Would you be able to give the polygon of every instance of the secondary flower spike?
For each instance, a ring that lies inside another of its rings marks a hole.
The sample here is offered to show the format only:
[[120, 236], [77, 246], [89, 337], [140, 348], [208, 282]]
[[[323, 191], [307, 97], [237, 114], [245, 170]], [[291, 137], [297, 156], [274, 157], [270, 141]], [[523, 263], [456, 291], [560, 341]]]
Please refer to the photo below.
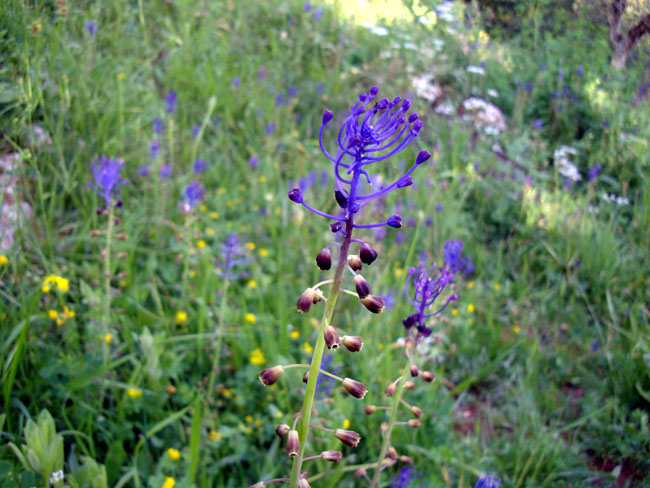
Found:
[[[432, 331], [425, 324], [426, 319], [437, 315], [445, 309], [450, 302], [458, 298], [456, 294], [452, 293], [441, 307], [437, 311], [430, 313], [426, 313], [427, 308], [431, 306], [442, 293], [447, 285], [453, 280], [453, 274], [448, 268], [438, 268], [435, 264], [427, 269], [422, 262], [417, 268], [410, 268], [408, 277], [405, 283], [404, 290], [405, 295], [408, 300], [416, 309], [418, 313], [411, 315], [403, 322], [408, 331], [412, 326], [416, 326], [418, 332], [424, 336], [430, 335]], [[411, 282], [414, 289], [413, 297], [409, 296], [409, 285]]]
[[[118, 196], [121, 188], [128, 182], [121, 177], [120, 172], [124, 166], [124, 162], [121, 158], [111, 159], [102, 154], [101, 163], [97, 164], [91, 164], [91, 168], [93, 173], [94, 183], [88, 181], [88, 186], [94, 190], [98, 195], [104, 199], [107, 207], [110, 207], [114, 199]], [[95, 163], [99, 162], [96, 158]]]

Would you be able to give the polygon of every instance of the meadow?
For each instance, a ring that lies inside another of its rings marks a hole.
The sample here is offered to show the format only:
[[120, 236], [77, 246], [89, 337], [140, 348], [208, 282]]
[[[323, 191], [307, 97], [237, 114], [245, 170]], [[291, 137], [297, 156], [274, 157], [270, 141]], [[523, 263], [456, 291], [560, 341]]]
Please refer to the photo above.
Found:
[[[0, 487], [332, 487], [650, 487], [650, 180], [645, 174], [650, 162], [650, 36], [644, 36], [621, 70], [613, 68], [608, 25], [595, 3], [577, 0], [560, 9], [553, 0], [528, 1], [489, 10], [508, 2], [233, 0], [5, 0], [0, 8]], [[357, 107], [378, 105], [377, 128], [396, 113], [398, 151], [360, 172], [352, 162], [343, 165], [354, 184], [338, 174], [337, 147], [381, 143], [370, 125], [350, 136]], [[425, 284], [439, 287], [413, 296], [413, 285], [435, 263]], [[381, 193], [370, 204], [352, 209], [358, 191]]]

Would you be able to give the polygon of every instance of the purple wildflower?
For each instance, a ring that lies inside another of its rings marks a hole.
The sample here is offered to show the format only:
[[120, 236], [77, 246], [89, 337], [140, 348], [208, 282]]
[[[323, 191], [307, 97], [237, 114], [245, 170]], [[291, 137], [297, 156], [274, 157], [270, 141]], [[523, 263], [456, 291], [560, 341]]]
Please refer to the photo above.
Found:
[[443, 205], [439, 203], [438, 203], [435, 208], [436, 212], [439, 213], [443, 210]]
[[546, 63], [542, 63], [541, 68], [540, 66], [541, 71], [546, 71], [547, 69], [547, 67]]
[[588, 174], [588, 181], [590, 182], [595, 180], [598, 176], [602, 168], [601, 164], [599, 163], [595, 163], [595, 165], [589, 169]]
[[270, 122], [268, 123], [267, 124], [265, 130], [266, 135], [269, 136], [274, 132], [275, 128], [275, 124], [274, 122]]
[[85, 28], [88, 33], [93, 38], [96, 32], [96, 25], [94, 21], [89, 21], [85, 23]]
[[162, 135], [164, 131], [163, 123], [161, 117], [156, 117], [158, 118], [154, 119], [153, 124], [154, 133], [158, 135]]
[[422, 476], [422, 474], [416, 473], [416, 466], [403, 466], [397, 475], [393, 475], [391, 479], [391, 488], [408, 488], [413, 480]]
[[[107, 207], [111, 207], [112, 199], [117, 197], [123, 185], [128, 182], [119, 175], [124, 165], [122, 158], [110, 159], [103, 155], [99, 164], [91, 164], [91, 168], [93, 173], [94, 183], [88, 181], [88, 186], [95, 191], [98, 195], [104, 199]], [[95, 158], [95, 163], [99, 160]]]
[[283, 95], [281, 91], [279, 91], [276, 93], [275, 100], [275, 107], [280, 107], [283, 103]]
[[296, 97], [298, 93], [298, 88], [295, 86], [293, 85], [288, 88], [288, 95], [291, 99], [292, 98]]
[[603, 120], [602, 125], [603, 129], [607, 129], [608, 128], [610, 124], [608, 119], [604, 119], [606, 120]]
[[192, 136], [195, 140], [198, 135], [200, 131], [201, 127], [201, 125], [199, 124], [197, 124], [193, 126], [192, 131]]
[[540, 129], [543, 127], [543, 123], [542, 119], [536, 119], [534, 122], [534, 128], [539, 130]]
[[138, 174], [142, 176], [147, 176], [149, 175], [150, 171], [149, 165], [143, 165], [138, 168]]
[[241, 83], [241, 78], [238, 76], [233, 78], [232, 84], [235, 89], [237, 89], [240, 87]]
[[188, 213], [192, 210], [197, 206], [199, 202], [203, 201], [205, 191], [203, 186], [199, 182], [192, 181], [186, 188], [182, 197], [181, 198], [181, 204], [184, 212]]
[[577, 68], [577, 75], [581, 77], [583, 74], [583, 66], [581, 65], [580, 64]]
[[525, 88], [524, 88], [527, 93], [530, 93], [532, 90], [532, 86], [531, 82], [527, 82], [525, 85]]
[[[452, 301], [458, 298], [456, 294], [452, 293], [447, 299], [443, 306], [436, 311], [431, 313], [426, 313], [427, 308], [433, 305], [437, 298], [441, 295], [445, 288], [452, 280], [454, 275], [452, 271], [446, 268], [438, 268], [435, 264], [428, 268], [426, 268], [423, 262], [416, 268], [410, 268], [408, 274], [404, 287], [404, 294], [411, 305], [416, 308], [417, 313], [410, 316], [402, 322], [409, 331], [414, 325], [420, 335], [426, 337], [430, 335], [432, 330], [425, 325], [424, 321], [442, 312], [448, 305]], [[409, 294], [409, 283], [412, 283], [414, 291], [412, 298]]]
[[232, 232], [225, 240], [221, 248], [221, 260], [217, 259], [215, 263], [218, 272], [224, 279], [229, 280], [240, 278], [248, 275], [248, 272], [235, 272], [234, 267], [245, 265], [251, 262], [251, 258], [247, 257], [247, 251], [241, 246], [241, 242], [237, 235]]
[[324, 90], [324, 84], [323, 82], [319, 82], [316, 86], [316, 91], [318, 94], [322, 94]]
[[312, 6], [311, 2], [307, 1], [308, 2], [305, 2], [303, 6], [305, 11], [305, 12], [309, 12], [311, 10]]
[[258, 157], [256, 156], [251, 156], [249, 159], [249, 164], [252, 169], [257, 169], [258, 165]]
[[318, 22], [319, 21], [321, 20], [323, 13], [323, 12], [322, 8], [315, 8], [313, 14], [314, 20]]
[[476, 484], [474, 488], [499, 488], [501, 483], [501, 479], [495, 477], [489, 474], [484, 475], [486, 476], [479, 477]]
[[171, 90], [170, 90], [165, 98], [166, 108], [167, 113], [171, 114], [175, 112], [177, 105], [177, 95], [175, 91]]
[[199, 174], [201, 173], [207, 168], [208, 164], [207, 162], [199, 158], [197, 158], [194, 163], [193, 166], [193, 170], [195, 174]]
[[158, 140], [154, 140], [150, 145], [150, 155], [151, 159], [155, 159], [158, 157], [160, 145]]
[[564, 78], [564, 73], [563, 69], [559, 68], [558, 71], [558, 77], [560, 80]]
[[467, 269], [467, 265], [471, 266], [472, 271], [474, 267], [471, 263], [468, 257], [463, 257], [462, 254], [464, 245], [461, 240], [449, 240], [444, 243], [443, 258], [445, 266], [454, 273], [461, 272], [468, 274]]
[[160, 171], [159, 173], [161, 178], [166, 178], [170, 177], [173, 171], [173, 167], [169, 164], [164, 164], [160, 167]]

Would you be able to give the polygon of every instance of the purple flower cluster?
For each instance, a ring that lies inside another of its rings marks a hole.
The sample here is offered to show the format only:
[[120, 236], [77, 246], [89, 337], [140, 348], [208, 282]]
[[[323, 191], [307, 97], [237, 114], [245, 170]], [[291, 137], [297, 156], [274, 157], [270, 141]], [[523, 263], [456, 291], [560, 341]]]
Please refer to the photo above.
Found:
[[328, 152], [323, 143], [324, 130], [333, 117], [333, 113], [327, 109], [323, 116], [319, 137], [319, 141], [322, 152], [332, 163], [336, 183], [335, 198], [338, 204], [343, 210], [343, 215], [331, 215], [315, 209], [304, 202], [302, 192], [298, 187], [289, 191], [289, 198], [317, 215], [333, 220], [332, 230], [336, 232], [341, 231], [343, 223], [350, 223], [353, 228], [371, 228], [387, 226], [399, 228], [402, 224], [400, 215], [394, 215], [383, 222], [371, 224], [353, 224], [354, 215], [364, 206], [396, 189], [411, 186], [413, 182], [411, 175], [416, 168], [432, 156], [428, 151], [420, 151], [414, 164], [397, 180], [378, 191], [364, 194], [360, 190], [362, 178], [371, 184], [371, 178], [367, 170], [370, 166], [396, 155], [408, 146], [418, 134], [423, 125], [416, 113], [406, 116], [411, 103], [398, 97], [390, 101], [384, 98], [371, 105], [378, 92], [378, 87], [373, 86], [368, 93], [361, 94], [356, 102], [350, 109], [349, 116], [344, 120], [337, 137], [338, 147], [335, 154]]
[[[121, 177], [120, 173], [125, 164], [121, 158], [109, 159], [103, 154], [101, 158], [101, 163], [97, 164], [91, 164], [91, 168], [93, 173], [94, 183], [88, 181], [88, 186], [94, 190], [98, 195], [104, 199], [107, 207], [111, 207], [112, 199], [117, 197], [121, 189], [127, 182]], [[97, 163], [98, 159], [94, 161]]]
[[485, 476], [479, 477], [476, 484], [474, 488], [499, 488], [501, 483], [501, 479], [495, 477], [490, 474], [486, 474]]
[[417, 467], [413, 466], [406, 466], [401, 468], [398, 474], [392, 476], [390, 488], [408, 488], [413, 480], [422, 476], [422, 474], [416, 472]]
[[205, 190], [203, 186], [199, 182], [192, 181], [186, 188], [183, 195], [180, 200], [184, 212], [188, 213], [194, 209], [204, 198]]
[[[429, 307], [433, 305], [436, 300], [442, 293], [446, 287], [453, 279], [453, 272], [446, 268], [438, 268], [435, 264], [428, 268], [426, 268], [423, 262], [416, 268], [410, 268], [407, 279], [404, 286], [404, 294], [411, 305], [416, 308], [417, 313], [411, 315], [404, 320], [403, 324], [409, 332], [414, 325], [417, 331], [421, 336], [426, 337], [430, 335], [432, 331], [425, 323], [425, 320], [439, 314], [447, 307], [449, 303], [457, 299], [457, 295], [453, 293], [448, 297], [443, 306], [436, 311], [428, 314], [426, 312]], [[412, 284], [414, 291], [412, 298], [409, 293], [409, 284]]]
[[470, 275], [474, 271], [475, 267], [474, 265], [467, 256], [463, 257], [462, 253], [464, 245], [462, 241], [458, 240], [450, 240], [445, 242], [444, 246], [443, 255], [444, 263], [447, 268], [454, 273], [462, 272], [466, 275]]
[[246, 276], [248, 272], [234, 272], [235, 267], [250, 263], [251, 259], [247, 257], [247, 253], [241, 245], [241, 241], [236, 234], [232, 233], [225, 240], [221, 248], [222, 260], [217, 259], [215, 263], [217, 270], [226, 280], [230, 280], [240, 278]]

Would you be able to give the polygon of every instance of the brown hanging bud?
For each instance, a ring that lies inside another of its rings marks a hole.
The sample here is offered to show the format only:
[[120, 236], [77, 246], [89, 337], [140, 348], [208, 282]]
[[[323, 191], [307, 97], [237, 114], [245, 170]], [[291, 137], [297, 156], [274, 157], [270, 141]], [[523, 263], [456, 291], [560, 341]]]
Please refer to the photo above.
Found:
[[413, 459], [407, 456], [403, 455], [399, 457], [400, 461], [400, 462], [404, 463], [411, 464], [413, 463]]
[[348, 261], [348, 265], [352, 268], [353, 271], [358, 271], [362, 269], [362, 262], [359, 256], [357, 255], [349, 255], [347, 261]]
[[279, 365], [273, 367], [262, 370], [259, 375], [260, 380], [264, 385], [269, 386], [275, 383], [284, 373], [284, 368]]
[[410, 369], [410, 373], [412, 377], [417, 377], [419, 373], [419, 371], [416, 365], [411, 365]]
[[362, 304], [371, 312], [377, 314], [383, 312], [385, 305], [384, 297], [379, 296], [369, 295], [366, 297], [361, 299]]
[[323, 451], [321, 454], [322, 459], [326, 461], [335, 462], [339, 462], [342, 458], [342, 452], [340, 451], [333, 450], [329, 450], [327, 451]]
[[393, 383], [386, 387], [385, 392], [386, 396], [391, 397], [393, 396], [396, 390], [396, 385]]
[[373, 414], [376, 410], [376, 407], [373, 405], [368, 405], [364, 407], [364, 414], [369, 415]]
[[275, 432], [280, 438], [285, 437], [289, 432], [291, 430], [289, 426], [285, 423], [281, 423], [276, 427]]
[[354, 280], [355, 288], [360, 299], [366, 298], [369, 295], [371, 291], [369, 283], [360, 274], [356, 274]]
[[319, 253], [316, 258], [316, 262], [320, 270], [330, 270], [332, 262], [331, 257], [331, 253], [329, 248], [323, 248]]
[[300, 446], [299, 435], [297, 430], [290, 430], [288, 434], [287, 441], [286, 450], [287, 454], [291, 457], [295, 457], [299, 455], [300, 450]]
[[358, 352], [362, 350], [363, 346], [363, 341], [361, 337], [357, 336], [350, 336], [344, 335], [341, 339], [342, 344], [351, 352]]
[[421, 424], [420, 420], [415, 419], [411, 419], [407, 421], [409, 427], [417, 428], [421, 426]]
[[345, 378], [342, 383], [343, 387], [354, 397], [360, 399], [364, 398], [368, 390], [363, 384], [355, 380], [349, 378]]
[[360, 247], [360, 257], [361, 261], [365, 264], [370, 265], [376, 260], [377, 256], [377, 252], [368, 244], [364, 242]]
[[306, 371], [303, 375], [302, 380], [305, 384], [308, 382], [309, 372], [310, 371]]
[[333, 326], [329, 325], [325, 327], [324, 333], [324, 337], [327, 348], [337, 350], [341, 345], [341, 341], [337, 332]]
[[307, 288], [300, 296], [297, 302], [297, 308], [299, 312], [304, 313], [309, 312], [311, 305], [320, 302], [322, 298], [322, 294], [319, 290], [315, 290], [312, 288]]
[[421, 418], [423, 414], [423, 412], [419, 407], [415, 406], [413, 406], [412, 408], [411, 406], [411, 411], [414, 416], [418, 418]]
[[397, 459], [397, 453], [394, 447], [390, 446], [387, 451], [387, 455], [390, 459], [395, 460]]
[[433, 382], [435, 379], [435, 375], [432, 373], [428, 371], [424, 371], [421, 375], [424, 380], [428, 382]]
[[415, 385], [413, 381], [409, 380], [404, 383], [404, 388], [407, 390], [413, 390]]
[[359, 443], [360, 439], [360, 435], [353, 431], [346, 430], [340, 429], [336, 429], [334, 434], [336, 438], [345, 444], [351, 447], [357, 447]]

